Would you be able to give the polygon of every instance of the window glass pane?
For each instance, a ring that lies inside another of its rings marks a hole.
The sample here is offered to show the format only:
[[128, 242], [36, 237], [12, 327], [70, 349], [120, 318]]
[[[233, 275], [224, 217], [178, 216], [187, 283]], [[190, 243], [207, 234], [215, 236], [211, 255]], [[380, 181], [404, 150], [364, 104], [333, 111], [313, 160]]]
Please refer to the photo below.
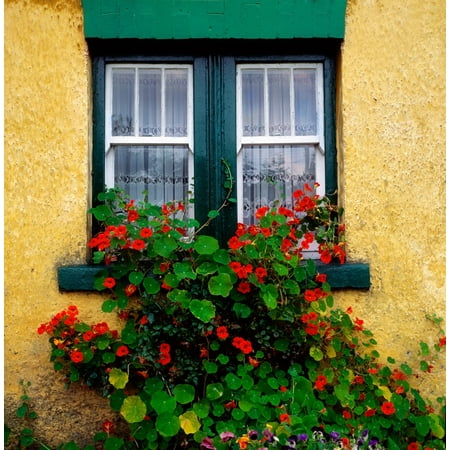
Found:
[[312, 187], [315, 183], [316, 165], [315, 156], [317, 147], [313, 145], [245, 145], [242, 150], [243, 154], [242, 170], [243, 174], [243, 198], [242, 202], [244, 223], [251, 224], [255, 222], [254, 214], [257, 208], [264, 206], [282, 205], [288, 207], [292, 207], [292, 195], [294, 191], [304, 188], [306, 182]]
[[249, 69], [242, 71], [242, 127], [244, 136], [262, 136], [265, 134], [264, 119], [264, 69]]
[[187, 136], [187, 101], [188, 96], [187, 92], [188, 78], [188, 73], [187, 69], [169, 69], [165, 71], [165, 101], [166, 117], [165, 135], [173, 137], [182, 137]]
[[270, 69], [268, 72], [269, 109], [269, 134], [272, 136], [281, 136], [290, 135], [291, 133], [290, 80], [290, 75], [291, 71], [288, 69]]
[[139, 69], [139, 136], [161, 136], [161, 69]]
[[131, 68], [115, 68], [112, 72], [112, 121], [111, 119], [112, 128], [111, 132], [113, 136], [127, 136], [134, 135], [134, 128], [135, 76], [135, 69]]
[[296, 69], [294, 72], [295, 109], [295, 135], [300, 136], [317, 134], [317, 123], [316, 100], [316, 71], [312, 69]]
[[115, 170], [115, 177], [114, 182], [115, 186], [123, 190], [132, 198], [138, 200], [143, 198], [143, 192], [147, 191], [149, 201], [155, 204], [161, 205], [170, 201], [181, 201], [187, 199], [189, 186], [188, 162], [190, 153], [187, 145], [132, 146], [118, 145], [112, 148], [115, 154], [114, 162]]

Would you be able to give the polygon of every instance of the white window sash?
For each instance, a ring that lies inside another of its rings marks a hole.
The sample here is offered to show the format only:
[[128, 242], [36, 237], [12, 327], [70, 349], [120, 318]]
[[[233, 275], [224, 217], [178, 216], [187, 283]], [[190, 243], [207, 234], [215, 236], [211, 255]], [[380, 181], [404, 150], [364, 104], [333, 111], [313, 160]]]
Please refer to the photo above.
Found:
[[[107, 187], [114, 187], [114, 152], [112, 149], [114, 145], [175, 145], [180, 144], [187, 145], [190, 153], [189, 162], [189, 179], [193, 179], [194, 173], [194, 167], [193, 154], [194, 150], [193, 123], [193, 70], [192, 65], [182, 64], [107, 64], [106, 69], [105, 98], [105, 183]], [[162, 73], [161, 112], [161, 136], [139, 136], [139, 69], [160, 69]], [[187, 84], [187, 136], [181, 137], [164, 136], [165, 130], [165, 69], [186, 69], [188, 77]], [[112, 136], [113, 87], [112, 78], [113, 70], [118, 68], [123, 69], [133, 69], [135, 78], [134, 101], [134, 136]]]
[[[325, 154], [324, 123], [324, 100], [323, 77], [323, 65], [319, 63], [288, 63], [272, 64], [238, 64], [237, 69], [236, 92], [237, 105], [236, 103], [237, 179], [238, 221], [243, 222], [243, 162], [242, 149], [247, 145], [269, 145], [273, 144], [286, 145], [315, 145], [317, 149], [316, 154], [316, 170], [315, 177], [319, 184], [316, 192], [320, 195], [325, 195]], [[247, 69], [264, 69], [264, 136], [244, 136], [242, 124], [243, 107], [242, 100], [242, 72]], [[291, 134], [287, 136], [269, 136], [269, 96], [268, 69], [290, 69], [290, 124]], [[315, 99], [316, 103], [316, 135], [296, 136], [295, 131], [294, 79], [293, 81], [294, 69], [313, 69], [316, 73]]]

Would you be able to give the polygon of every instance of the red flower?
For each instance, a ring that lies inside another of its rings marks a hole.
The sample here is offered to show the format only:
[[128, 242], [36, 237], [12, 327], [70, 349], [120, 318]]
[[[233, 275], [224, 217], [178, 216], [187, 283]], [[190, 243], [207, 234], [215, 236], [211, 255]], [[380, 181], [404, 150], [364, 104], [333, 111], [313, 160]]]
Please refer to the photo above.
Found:
[[107, 288], [111, 289], [116, 285], [116, 281], [115, 279], [111, 277], [107, 277], [103, 282], [103, 286], [105, 286]]
[[147, 227], [140, 229], [140, 236], [143, 238], [148, 238], [152, 236], [153, 234], [153, 230]]
[[320, 260], [326, 264], [328, 264], [331, 262], [332, 258], [332, 257], [329, 251], [325, 250], [320, 252]]
[[258, 220], [265, 216], [268, 211], [269, 211], [269, 207], [265, 206], [267, 207], [262, 207], [257, 209], [255, 215], [256, 219], [258, 219]]
[[70, 353], [70, 358], [74, 363], [78, 363], [82, 362], [84, 358], [83, 353], [77, 350], [75, 350]]
[[419, 446], [417, 442], [413, 442], [408, 444], [407, 450], [419, 450], [420, 447]]
[[160, 353], [164, 354], [168, 354], [170, 352], [171, 348], [170, 344], [166, 343], [162, 343], [161, 345], [160, 343]]
[[343, 418], [345, 419], [349, 419], [351, 418], [351, 414], [348, 410], [344, 410], [342, 413]]
[[327, 278], [327, 275], [325, 274], [317, 274], [315, 280], [316, 282], [321, 283], [325, 283]]
[[102, 335], [108, 332], [109, 331], [109, 327], [106, 322], [102, 322], [92, 326], [92, 331], [97, 335]]
[[236, 408], [237, 408], [237, 404], [236, 401], [232, 400], [234, 401], [230, 401], [224, 404], [225, 409], [230, 410]]
[[95, 337], [94, 333], [91, 331], [85, 331], [87, 332], [83, 333], [83, 339], [85, 342], [89, 342], [91, 340]]
[[108, 433], [106, 434], [111, 434], [114, 430], [114, 425], [111, 421], [107, 420], [102, 423], [102, 428], [103, 432]]
[[134, 250], [139, 250], [137, 251], [144, 249], [146, 245], [144, 241], [140, 239], [137, 239], [131, 243], [133, 244], [131, 245]]
[[376, 414], [376, 409], [368, 408], [370, 409], [368, 409], [364, 412], [364, 416], [366, 417], [370, 417]]
[[382, 412], [386, 415], [391, 415], [395, 413], [395, 408], [392, 402], [389, 402], [385, 401], [381, 406], [381, 408]]
[[363, 384], [364, 380], [364, 379], [361, 375], [357, 375], [356, 377], [355, 375], [354, 381], [353, 379], [354, 383], [359, 384]]
[[285, 413], [284, 413], [280, 415], [280, 421], [281, 423], [285, 422], [289, 424], [290, 424], [291, 420], [289, 414]]
[[285, 386], [280, 386], [280, 391], [284, 393], [285, 392], [287, 391], [287, 387]]
[[446, 338], [445, 336], [441, 338], [440, 338], [438, 346], [441, 347], [445, 346], [446, 344]]
[[318, 334], [318, 325], [313, 323], [308, 323], [305, 330], [307, 334], [312, 336]]
[[118, 347], [116, 351], [116, 355], [119, 357], [121, 357], [125, 356], [129, 354], [129, 350], [127, 346], [126, 345], [122, 345]]
[[228, 245], [230, 249], [235, 250], [239, 249], [240, 248], [245, 245], [242, 241], [241, 242], [237, 236], [232, 236], [228, 241]]
[[218, 338], [223, 340], [227, 338], [229, 335], [226, 327], [225, 326], [221, 326], [217, 328], [216, 333], [218, 337]]
[[200, 358], [207, 358], [209, 354], [208, 349], [204, 347], [201, 347], [200, 352]]
[[358, 331], [362, 331], [363, 329], [364, 320], [356, 318], [355, 320], [355, 324], [354, 329]]
[[258, 367], [260, 363], [257, 359], [250, 357], [249, 356], [249, 361], [250, 365], [254, 367]]
[[68, 314], [71, 315], [75, 316], [78, 315], [78, 310], [77, 306], [73, 305], [69, 305], [71, 306], [68, 306], [67, 311], [68, 309]]
[[250, 283], [246, 282], [240, 282], [240, 283], [237, 288], [238, 291], [244, 294], [248, 293], [251, 291], [251, 287]]
[[148, 323], [148, 317], [149, 316], [145, 315], [140, 319], [139, 323], [142, 325], [144, 325]]
[[166, 365], [170, 363], [171, 362], [171, 358], [170, 354], [166, 353], [168, 354], [162, 354], [160, 355], [160, 359], [157, 361], [162, 365]]
[[163, 227], [162, 225], [161, 231], [164, 233], [168, 233], [171, 229], [172, 228], [168, 225], [164, 225]]
[[316, 294], [314, 290], [311, 290], [307, 289], [306, 291], [305, 289], [304, 297], [306, 301], [311, 302], [315, 301], [316, 299]]
[[319, 375], [316, 380], [315, 382], [315, 386], [317, 390], [323, 391], [325, 386], [327, 383], [327, 381], [326, 376], [322, 375]]
[[125, 294], [129, 297], [137, 290], [137, 288], [134, 284], [130, 284], [126, 286], [124, 290]]
[[129, 210], [128, 213], [128, 221], [131, 222], [136, 221], [139, 217], [139, 213], [135, 210]]
[[267, 276], [267, 270], [263, 267], [257, 267], [254, 272], [258, 279], [258, 282], [263, 283], [263, 278]]
[[251, 342], [240, 337], [235, 337], [232, 342], [232, 345], [237, 348], [241, 350], [244, 354], [249, 354], [249, 353], [253, 352], [253, 350]]
[[242, 223], [238, 223], [237, 226], [237, 228], [235, 232], [236, 236], [240, 237], [246, 233], [246, 225]]

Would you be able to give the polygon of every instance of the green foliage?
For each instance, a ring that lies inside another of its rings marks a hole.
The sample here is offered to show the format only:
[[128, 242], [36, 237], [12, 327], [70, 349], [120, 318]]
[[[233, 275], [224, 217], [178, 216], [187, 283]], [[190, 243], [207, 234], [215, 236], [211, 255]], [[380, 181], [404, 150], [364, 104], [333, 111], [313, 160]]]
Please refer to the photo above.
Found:
[[[186, 216], [184, 203], [172, 203], [159, 207], [145, 202], [137, 204], [118, 191], [109, 190], [99, 198], [106, 203], [90, 211], [103, 225], [103, 231], [89, 241], [95, 261], [108, 267], [97, 274], [96, 287], [109, 294], [101, 309], [106, 313], [117, 312], [123, 323], [121, 331], [111, 330], [105, 322], [89, 326], [78, 319], [78, 308], [71, 306], [40, 326], [38, 332], [49, 334], [54, 368], [66, 374], [70, 382], [82, 382], [109, 397], [112, 410], [119, 412], [129, 425], [130, 437], [114, 435], [112, 424], [95, 437], [106, 448], [195, 448], [208, 449], [276, 447], [281, 448], [349, 448], [354, 444], [361, 448], [444, 448], [444, 417], [441, 411], [435, 411], [409, 383], [417, 375], [409, 365], [388, 358], [387, 365], [379, 362], [375, 337], [352, 312], [335, 308], [329, 284], [305, 252], [315, 245], [323, 262], [345, 262], [343, 227], [339, 222], [340, 212], [327, 198], [320, 198], [306, 185], [305, 190], [295, 192], [292, 207], [258, 208], [254, 225], [239, 224], [226, 249], [219, 248], [218, 240], [198, 232], [203, 229]], [[437, 346], [419, 343], [423, 377], [431, 369], [433, 360], [444, 345], [443, 329], [439, 329]], [[209, 221], [217, 216], [221, 208], [209, 215]]]

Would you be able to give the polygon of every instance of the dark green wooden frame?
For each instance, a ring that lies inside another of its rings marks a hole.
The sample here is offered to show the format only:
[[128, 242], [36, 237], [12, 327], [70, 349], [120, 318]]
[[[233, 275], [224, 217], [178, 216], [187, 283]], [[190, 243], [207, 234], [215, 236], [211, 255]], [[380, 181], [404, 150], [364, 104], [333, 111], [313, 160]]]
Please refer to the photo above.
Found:
[[[105, 67], [107, 63], [122, 62], [136, 63], [149, 62], [167, 62], [194, 63], [194, 115], [196, 194], [196, 204], [203, 207], [197, 207], [196, 214], [200, 221], [204, 220], [208, 211], [221, 203], [224, 195], [223, 184], [225, 180], [221, 158], [230, 162], [235, 176], [236, 135], [235, 130], [236, 115], [235, 108], [235, 63], [251, 62], [289, 61], [302, 62], [322, 62], [324, 66], [324, 89], [326, 164], [326, 193], [333, 197], [337, 188], [337, 177], [335, 117], [335, 62], [341, 40], [328, 39], [252, 40], [204, 40], [168, 41], [125, 39], [116, 40], [88, 39], [89, 47], [93, 63], [93, 159], [92, 182], [93, 204], [96, 204], [97, 195], [104, 190], [105, 107]], [[367, 289], [371, 286], [369, 265], [364, 263], [347, 263], [343, 265], [320, 265], [320, 271], [327, 274], [329, 282], [334, 289]], [[58, 268], [58, 284], [62, 291], [93, 291], [94, 275], [102, 268], [92, 265], [77, 265]], [[222, 242], [234, 232], [237, 216], [235, 208], [229, 208], [214, 223], [207, 232], [220, 238]], [[94, 223], [93, 232], [97, 231]]]

